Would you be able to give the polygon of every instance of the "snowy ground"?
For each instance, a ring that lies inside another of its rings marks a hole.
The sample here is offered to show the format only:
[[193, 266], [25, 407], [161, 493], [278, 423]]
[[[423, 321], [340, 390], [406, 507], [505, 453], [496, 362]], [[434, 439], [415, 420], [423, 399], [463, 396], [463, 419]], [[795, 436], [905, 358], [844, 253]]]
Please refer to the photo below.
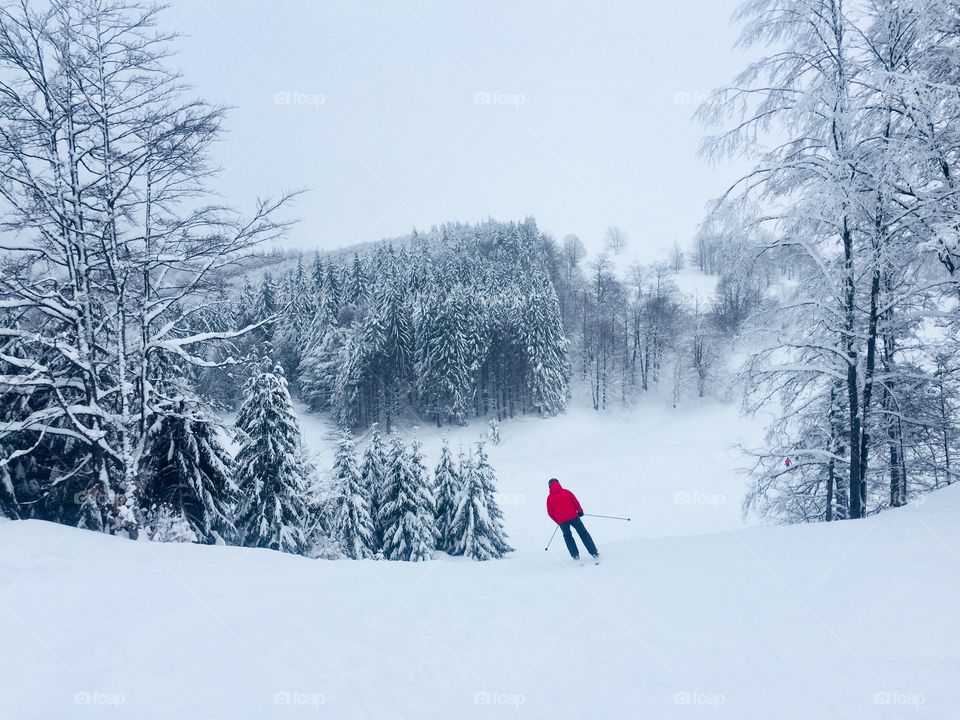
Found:
[[[485, 563], [446, 559], [426, 564], [314, 561], [265, 551], [138, 543], [39, 522], [0, 522], [0, 717], [5, 718], [402, 718], [798, 718], [957, 718], [960, 705], [960, 487], [949, 488], [916, 505], [859, 522], [784, 528], [742, 526], [738, 510], [743, 480], [732, 471], [737, 459], [727, 440], [753, 431], [739, 426], [733, 408], [712, 405], [694, 410], [641, 409], [592, 419], [579, 412], [544, 422], [532, 419], [503, 424], [504, 443], [491, 451], [515, 553], [504, 561]], [[591, 512], [632, 515], [634, 522], [590, 521], [605, 558], [602, 566], [574, 566], [558, 544], [543, 552], [551, 527], [541, 514], [546, 479], [552, 474], [568, 482]], [[304, 430], [321, 457], [326, 451], [320, 419], [307, 417]], [[425, 427], [419, 432], [432, 462], [441, 434]], [[477, 427], [455, 432], [454, 443], [475, 437]]]
[[[501, 423], [501, 445], [486, 447], [499, 481], [499, 499], [508, 517], [508, 531], [517, 550], [532, 551], [545, 545], [554, 526], [544, 514], [548, 480], [554, 476], [575, 492], [588, 513], [632, 517], [631, 523], [595, 520], [591, 525], [598, 540], [696, 534], [744, 527], [741, 508], [746, 482], [738, 468], [746, 461], [735, 444], [757, 442], [762, 437], [758, 420], [739, 417], [736, 406], [715, 401], [694, 401], [675, 410], [658, 398], [634, 408], [597, 413], [585, 406], [580, 398], [567, 413], [553, 418], [522, 417]], [[420, 440], [429, 467], [436, 465], [442, 440], [447, 437], [455, 453], [488, 436], [489, 426], [480, 423], [461, 428], [426, 425], [403, 431], [405, 440]], [[304, 440], [318, 469], [330, 468], [333, 458], [332, 427], [324, 417], [298, 410]]]

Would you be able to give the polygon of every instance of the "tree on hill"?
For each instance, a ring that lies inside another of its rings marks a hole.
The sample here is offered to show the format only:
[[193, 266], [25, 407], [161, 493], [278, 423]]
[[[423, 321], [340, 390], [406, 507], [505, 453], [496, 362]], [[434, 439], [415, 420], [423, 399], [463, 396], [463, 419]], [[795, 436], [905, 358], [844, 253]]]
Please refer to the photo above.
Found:
[[233, 461], [217, 437], [214, 424], [180, 402], [172, 412], [158, 416], [150, 429], [147, 455], [144, 468], [146, 476], [141, 503], [145, 508], [167, 506], [187, 521], [200, 543], [228, 543], [234, 541], [236, 532], [232, 522], [233, 504], [236, 498], [237, 488], [231, 477]]
[[333, 527], [334, 536], [346, 556], [355, 559], [371, 558], [375, 554], [374, 527], [370, 513], [369, 490], [358, 469], [354, 455], [354, 444], [350, 438], [344, 437], [338, 444], [333, 471], [334, 497], [335, 508]]
[[360, 473], [370, 505], [369, 511], [373, 522], [374, 531], [371, 546], [378, 553], [382, 547], [383, 531], [380, 509], [387, 482], [387, 476], [389, 469], [389, 461], [378, 426], [374, 424], [370, 442], [364, 453]]
[[452, 546], [451, 529], [455, 508], [456, 497], [462, 485], [460, 470], [455, 464], [447, 439], [442, 444], [440, 459], [434, 473], [434, 487], [436, 492], [437, 548], [446, 551]]
[[306, 550], [307, 543], [304, 533], [306, 510], [306, 469], [302, 454], [300, 430], [294, 414], [282, 368], [278, 365], [271, 369], [266, 361], [247, 383], [236, 423], [243, 441], [236, 458], [237, 472], [236, 478], [240, 497], [236, 525], [244, 545], [301, 554]]
[[627, 243], [627, 233], [622, 229], [616, 226], [611, 226], [607, 228], [605, 238], [606, 246], [614, 255], [619, 256], [625, 248]]
[[383, 529], [383, 553], [388, 560], [420, 561], [432, 559], [436, 542], [435, 505], [428, 478], [423, 466], [417, 442], [409, 453], [397, 437], [391, 443], [387, 481], [382, 504], [379, 510], [380, 525]]
[[472, 381], [470, 375], [467, 334], [471, 329], [463, 289], [458, 287], [447, 293], [438, 292], [428, 298], [423, 309], [418, 335], [417, 381], [419, 389], [420, 408], [437, 422], [438, 427], [444, 422], [463, 423], [470, 408], [472, 397]]
[[455, 500], [455, 507], [450, 528], [450, 553], [478, 560], [498, 559], [511, 551], [503, 525], [502, 513], [495, 499], [495, 478], [481, 443], [478, 447], [477, 460], [471, 457], [461, 458], [461, 486]]

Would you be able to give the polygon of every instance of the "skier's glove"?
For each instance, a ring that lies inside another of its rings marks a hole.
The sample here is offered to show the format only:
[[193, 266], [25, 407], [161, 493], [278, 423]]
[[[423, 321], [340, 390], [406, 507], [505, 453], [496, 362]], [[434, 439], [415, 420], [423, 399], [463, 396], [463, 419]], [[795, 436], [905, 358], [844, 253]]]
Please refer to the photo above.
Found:
[[584, 515], [584, 514], [583, 510], [579, 510], [578, 513], [578, 517], [583, 517]]

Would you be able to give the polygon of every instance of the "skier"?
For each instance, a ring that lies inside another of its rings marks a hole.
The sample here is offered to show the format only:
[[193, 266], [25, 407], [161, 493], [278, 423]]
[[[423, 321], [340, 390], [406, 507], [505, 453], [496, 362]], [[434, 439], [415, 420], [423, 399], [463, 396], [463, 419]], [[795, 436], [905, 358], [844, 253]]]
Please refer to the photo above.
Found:
[[580, 519], [584, 513], [580, 503], [572, 492], [562, 487], [557, 479], [553, 477], [548, 484], [549, 492], [546, 503], [547, 512], [551, 519], [559, 525], [569, 553], [574, 560], [579, 560], [579, 551], [571, 531], [571, 527], [575, 529], [587, 551], [599, 562], [599, 553], [589, 533]]

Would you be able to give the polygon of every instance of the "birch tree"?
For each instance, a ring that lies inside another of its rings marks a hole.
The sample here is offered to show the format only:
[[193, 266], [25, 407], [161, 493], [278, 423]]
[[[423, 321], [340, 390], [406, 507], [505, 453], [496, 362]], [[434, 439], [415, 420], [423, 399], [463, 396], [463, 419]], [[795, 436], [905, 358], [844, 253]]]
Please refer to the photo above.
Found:
[[[0, 422], [0, 439], [16, 437], [17, 449], [0, 461], [23, 467], [28, 455], [44, 461], [31, 469], [45, 499], [66, 488], [82, 488], [94, 478], [102, 483], [107, 499], [120, 490], [132, 501], [139, 497], [139, 468], [149, 427], [165, 402], [154, 382], [153, 364], [164, 355], [194, 365], [211, 365], [203, 349], [247, 331], [191, 332], [191, 317], [216, 295], [222, 270], [258, 242], [279, 236], [286, 226], [273, 217], [290, 196], [260, 202], [250, 218], [210, 200], [208, 149], [222, 131], [223, 109], [189, 97], [178, 75], [167, 67], [171, 34], [157, 30], [159, 7], [102, 0], [77, 0], [47, 4], [23, 0], [0, 7], [0, 242], [4, 266], [0, 278], [0, 355], [5, 365], [0, 390], [18, 395], [21, 401], [7, 406]], [[68, 464], [48, 465], [44, 456], [63, 456]], [[40, 515], [55, 512], [39, 503]]]

